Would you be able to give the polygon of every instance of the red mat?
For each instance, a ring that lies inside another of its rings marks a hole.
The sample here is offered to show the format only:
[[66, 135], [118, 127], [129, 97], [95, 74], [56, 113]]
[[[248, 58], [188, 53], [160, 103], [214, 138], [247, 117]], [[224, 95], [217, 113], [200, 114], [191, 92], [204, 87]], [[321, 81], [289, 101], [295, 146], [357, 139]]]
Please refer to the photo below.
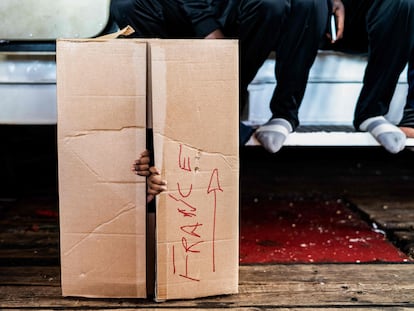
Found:
[[244, 202], [241, 211], [240, 264], [257, 263], [352, 263], [375, 262], [404, 262], [409, 261], [408, 257], [396, 248], [391, 242], [387, 241], [385, 235], [381, 231], [376, 230], [343, 202], [339, 200], [325, 200], [310, 198], [312, 199], [286, 200], [256, 200], [248, 204]]

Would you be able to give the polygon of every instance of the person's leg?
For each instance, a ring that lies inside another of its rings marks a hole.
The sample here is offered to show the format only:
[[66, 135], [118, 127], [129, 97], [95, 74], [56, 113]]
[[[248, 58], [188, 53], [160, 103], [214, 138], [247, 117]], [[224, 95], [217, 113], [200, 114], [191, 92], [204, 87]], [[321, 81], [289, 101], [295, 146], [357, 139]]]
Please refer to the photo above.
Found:
[[[268, 58], [270, 53], [274, 48], [280, 34], [281, 25], [286, 18], [288, 4], [288, 0], [241, 0], [239, 5], [234, 12], [229, 13], [227, 19], [224, 24], [224, 33], [226, 36], [239, 38], [240, 52], [240, 114], [242, 114], [248, 101], [248, 93], [247, 88], [249, 84], [253, 79], [264, 62]], [[251, 127], [244, 125], [241, 121], [240, 126], [240, 142], [242, 146], [250, 137], [254, 131]]]
[[180, 8], [178, 4], [173, 1], [145, 0], [112, 0], [110, 8], [111, 16], [121, 29], [129, 24], [136, 32], [129, 37], [152, 38], [184, 38], [195, 37], [193, 28], [188, 18]]
[[240, 45], [240, 71], [241, 75], [240, 80], [242, 90], [247, 90], [248, 84], [252, 81], [260, 67], [269, 56], [280, 36], [282, 25], [287, 16], [289, 0], [241, 0], [239, 7], [237, 21], [239, 26], [238, 33]]
[[157, 0], [112, 0], [110, 6], [111, 16], [121, 29], [129, 25], [136, 31], [129, 37], [153, 37], [166, 38], [167, 34], [162, 11], [163, 11], [161, 6]]
[[406, 136], [410, 138], [414, 138], [414, 53], [411, 53], [410, 61], [409, 61], [407, 74], [408, 86], [408, 91], [406, 103], [404, 109], [402, 118], [398, 125], [400, 129], [404, 132]]
[[372, 5], [367, 16], [367, 27], [369, 38], [369, 47], [368, 62], [364, 77], [363, 85], [354, 114], [354, 125], [356, 129], [370, 132], [383, 147], [393, 154], [402, 150], [405, 145], [405, 136], [399, 128], [386, 120], [383, 116], [387, 113], [399, 76], [407, 62], [414, 43], [414, 0], [375, 0]]
[[304, 95], [310, 69], [315, 59], [318, 50], [319, 44], [325, 32], [328, 18], [328, 5], [327, 1], [315, 0], [291, 0], [287, 18], [283, 25], [280, 34], [280, 38], [276, 43], [276, 66], [275, 71], [277, 83], [270, 105], [272, 113], [272, 119], [261, 127], [256, 132], [256, 137], [266, 150], [273, 153], [280, 150], [289, 133], [293, 131], [299, 124], [298, 115], [298, 111]]

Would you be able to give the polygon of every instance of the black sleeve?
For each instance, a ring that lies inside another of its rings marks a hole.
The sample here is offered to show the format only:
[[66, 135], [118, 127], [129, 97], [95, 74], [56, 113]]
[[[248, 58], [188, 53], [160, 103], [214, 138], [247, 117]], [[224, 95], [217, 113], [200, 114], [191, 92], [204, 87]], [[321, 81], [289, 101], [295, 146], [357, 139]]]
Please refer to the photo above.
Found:
[[328, 13], [331, 14], [333, 9], [333, 0], [327, 0], [328, 6]]
[[177, 0], [177, 1], [193, 25], [194, 31], [197, 36], [204, 37], [209, 34], [215, 30], [220, 28], [220, 25], [216, 18], [217, 12], [216, 13], [217, 8], [210, 5], [211, 1], [205, 0]]

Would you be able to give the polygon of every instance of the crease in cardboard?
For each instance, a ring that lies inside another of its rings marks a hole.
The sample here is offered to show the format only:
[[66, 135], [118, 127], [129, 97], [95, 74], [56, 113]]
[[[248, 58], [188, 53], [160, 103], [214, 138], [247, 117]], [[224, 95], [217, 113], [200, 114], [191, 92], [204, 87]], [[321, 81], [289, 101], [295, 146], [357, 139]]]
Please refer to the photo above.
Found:
[[104, 185], [109, 184], [107, 185], [116, 184], [130, 184], [134, 185], [142, 183], [145, 183], [145, 178], [140, 177], [138, 177], [144, 179], [141, 181], [107, 181], [109, 182], [99, 181], [95, 183], [98, 184], [102, 184]]
[[63, 139], [77, 138], [79, 137], [96, 134], [96, 133], [107, 132], [120, 132], [125, 130], [136, 129], [141, 130], [147, 128], [144, 126], [126, 126], [124, 127], [117, 128], [113, 128], [107, 129], [109, 128], [95, 129], [90, 129], [74, 133], [75, 134], [66, 134], [64, 138]]
[[[81, 163], [97, 178], [99, 179], [99, 184], [134, 184], [145, 183], [145, 177], [136, 176], [138, 177], [135, 177], [141, 179], [142, 180], [128, 181], [114, 181], [102, 182], [102, 178], [101, 174], [96, 171], [83, 159], [81, 155], [78, 154], [75, 149], [71, 148], [67, 148], [69, 149], [68, 151], [72, 153], [79, 161]], [[69, 138], [65, 138], [60, 140], [65, 142], [66, 147], [67, 147], [71, 146], [72, 138], [67, 139]], [[75, 138], [89, 136], [87, 135], [83, 135], [81, 136], [77, 136], [73, 138]]]
[[[213, 156], [216, 155], [220, 156], [223, 158], [235, 158], [238, 162], [238, 156], [236, 156], [229, 154], [224, 154], [221, 152], [207, 151], [193, 146], [188, 144], [184, 144], [181, 140], [175, 139], [159, 132], [154, 132], [153, 136], [158, 136], [160, 140], [168, 141], [169, 143], [173, 143], [180, 144], [186, 147], [187, 148], [194, 150], [200, 153]], [[232, 167], [231, 165], [228, 166]]]
[[[134, 203], [127, 203], [126, 206], [130, 206], [132, 204], [134, 206], [122, 208], [114, 217], [100, 224], [99, 224], [93, 229], [89, 232], [85, 234], [88, 234], [80, 240], [64, 253], [65, 257], [66, 256], [70, 255], [76, 248], [91, 236], [97, 233], [97, 231], [108, 225], [112, 224], [113, 222], [117, 220], [125, 214], [136, 209], [136, 205]], [[134, 234], [138, 236], [144, 236], [142, 235]], [[73, 234], [76, 232], [71, 232], [69, 233]]]
[[[67, 148], [71, 150], [67, 150], [72, 153], [79, 161], [81, 163], [92, 173], [95, 177], [100, 178], [100, 174], [93, 169], [76, 151], [71, 148]], [[68, 147], [69, 144], [70, 146], [70, 142], [69, 141], [65, 141], [65, 145]]]

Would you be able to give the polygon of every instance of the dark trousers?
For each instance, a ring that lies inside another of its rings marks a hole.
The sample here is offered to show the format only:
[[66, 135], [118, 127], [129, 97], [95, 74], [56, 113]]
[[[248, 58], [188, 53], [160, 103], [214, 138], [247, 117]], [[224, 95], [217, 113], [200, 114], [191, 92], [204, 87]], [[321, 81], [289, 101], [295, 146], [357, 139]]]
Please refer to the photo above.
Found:
[[[247, 86], [252, 81], [258, 70], [272, 51], [276, 51], [276, 70], [277, 86], [270, 105], [274, 117], [281, 117], [290, 121], [293, 127], [298, 126], [298, 110], [305, 91], [308, 75], [318, 49], [318, 44], [326, 28], [328, 9], [327, 0], [241, 0], [234, 2], [234, 7], [221, 18], [222, 30], [226, 36], [239, 39], [240, 49], [240, 80], [241, 98], [240, 111], [242, 111], [246, 102]], [[150, 0], [112, 0], [111, 11], [114, 19], [120, 27], [130, 25], [136, 30], [135, 37], [185, 38], [195, 37], [191, 25], [174, 1]]]
[[414, 0], [344, 0], [346, 16], [345, 32], [343, 42], [339, 43], [336, 49], [348, 52], [354, 50], [363, 52], [365, 44], [368, 54], [368, 61], [363, 81], [363, 86], [358, 99], [354, 115], [354, 125], [357, 130], [361, 123], [368, 118], [386, 115], [400, 75], [406, 65], [413, 50], [414, 42]]
[[[405, 108], [409, 109], [413, 111], [414, 111], [414, 51], [412, 51], [409, 62], [408, 63], [407, 76], [408, 88], [407, 101], [405, 105]], [[413, 118], [414, 120], [414, 115]]]
[[407, 72], [408, 90], [407, 99], [405, 108], [409, 108], [414, 111], [414, 50], [411, 54]]
[[403, 126], [414, 127], [414, 50], [411, 54], [408, 66], [407, 76], [408, 86], [408, 92], [406, 102], [404, 109], [402, 118], [399, 125]]
[[298, 115], [298, 111], [304, 95], [308, 79], [310, 69], [315, 59], [318, 50], [319, 44], [325, 33], [328, 19], [328, 2], [319, 0], [291, 0], [286, 15], [284, 22], [281, 26], [279, 34], [275, 43], [276, 59], [276, 66], [275, 71], [277, 83], [270, 105], [273, 117], [283, 118], [289, 121], [294, 129], [299, 125]]

